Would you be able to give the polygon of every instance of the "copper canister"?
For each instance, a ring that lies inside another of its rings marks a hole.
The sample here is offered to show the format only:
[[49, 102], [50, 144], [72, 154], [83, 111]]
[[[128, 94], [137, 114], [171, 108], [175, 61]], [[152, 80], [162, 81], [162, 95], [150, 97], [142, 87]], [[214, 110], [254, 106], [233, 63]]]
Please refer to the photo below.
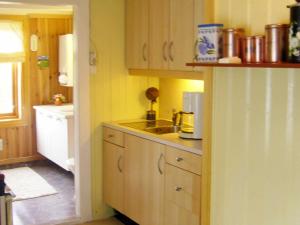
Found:
[[228, 29], [223, 29], [222, 42], [223, 40], [222, 51], [222, 57], [240, 57], [240, 40], [244, 35], [244, 29], [238, 28], [237, 29], [231, 28], [226, 28]]
[[264, 60], [264, 36], [260, 35], [253, 36], [253, 40], [252, 38], [253, 44], [253, 53], [252, 62], [255, 63], [262, 63]]
[[265, 26], [265, 62], [274, 63], [282, 62], [284, 58], [283, 56], [285, 51], [286, 45], [283, 40], [283, 33], [285, 25], [279, 24], [270, 24]]
[[242, 61], [246, 63], [250, 63], [252, 62], [253, 50], [253, 37], [251, 36], [246, 36], [241, 39], [241, 49]]

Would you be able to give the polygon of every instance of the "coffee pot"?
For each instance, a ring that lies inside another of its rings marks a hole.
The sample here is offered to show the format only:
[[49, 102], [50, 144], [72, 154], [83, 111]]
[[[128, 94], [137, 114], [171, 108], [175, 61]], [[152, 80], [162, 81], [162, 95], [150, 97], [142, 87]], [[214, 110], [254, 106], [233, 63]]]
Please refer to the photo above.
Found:
[[183, 110], [181, 113], [181, 130], [179, 133], [179, 137], [187, 139], [202, 139], [203, 121], [203, 93], [199, 92], [184, 92], [183, 95]]

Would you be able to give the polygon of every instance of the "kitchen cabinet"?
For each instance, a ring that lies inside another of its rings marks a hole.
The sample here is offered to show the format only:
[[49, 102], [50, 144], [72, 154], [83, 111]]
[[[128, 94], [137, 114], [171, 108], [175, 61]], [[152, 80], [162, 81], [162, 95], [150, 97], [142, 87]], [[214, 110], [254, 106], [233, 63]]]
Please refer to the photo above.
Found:
[[163, 159], [164, 149], [164, 145], [132, 135], [126, 134], [125, 137], [125, 150], [124, 154], [125, 168], [124, 170], [125, 174], [125, 194], [124, 211], [127, 216], [142, 225], [162, 225], [163, 214], [164, 184], [164, 163]]
[[170, 164], [188, 171], [192, 172], [196, 174], [201, 175], [201, 171], [202, 161], [200, 155], [198, 155], [187, 152], [174, 148], [175, 147], [166, 146], [166, 150], [165, 155], [166, 162]]
[[128, 68], [143, 69], [147, 69], [149, 64], [149, 60], [148, 56], [149, 52], [148, 29], [149, 17], [148, 8], [149, 0], [126, 0], [126, 44], [127, 48], [126, 51], [126, 63]]
[[124, 210], [124, 151], [123, 147], [104, 141], [103, 166], [103, 178], [104, 186], [103, 184], [104, 194], [104, 201], [112, 207], [121, 212], [125, 211]]
[[159, 140], [149, 140], [144, 134], [140, 136], [126, 131], [104, 127], [104, 199], [106, 203], [141, 225], [200, 225], [201, 203], [202, 156], [170, 146], [166, 143], [162, 144]]
[[198, 155], [183, 151], [170, 146], [166, 146], [165, 159], [166, 157], [165, 175], [165, 211], [164, 224], [185, 225], [200, 225], [200, 211], [201, 179], [201, 157]]
[[170, 224], [175, 225], [199, 225], [200, 223], [200, 176], [187, 171], [168, 164], [166, 164], [165, 169], [165, 207], [165, 211], [164, 224], [166, 225]]
[[123, 132], [117, 130], [104, 127], [103, 132], [103, 136], [104, 140], [103, 147], [103, 191], [104, 201], [109, 205], [120, 212], [124, 212], [124, 136]]
[[[197, 34], [197, 26], [203, 19], [202, 12], [204, 8], [202, 6], [204, 0], [152, 0], [147, 3], [147, 1], [131, 0], [126, 1], [127, 35], [127, 66], [131, 69], [169, 70], [176, 71], [194, 70], [186, 66], [186, 62], [193, 61], [195, 54], [195, 46]], [[141, 4], [139, 9], [137, 6]], [[140, 18], [141, 14], [143, 18]]]

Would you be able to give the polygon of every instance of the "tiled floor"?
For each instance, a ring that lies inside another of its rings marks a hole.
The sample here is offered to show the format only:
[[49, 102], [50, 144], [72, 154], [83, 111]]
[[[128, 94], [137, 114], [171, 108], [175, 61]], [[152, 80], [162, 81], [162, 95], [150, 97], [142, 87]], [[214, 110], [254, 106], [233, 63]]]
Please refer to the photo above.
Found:
[[[51, 221], [61, 220], [70, 218], [75, 217], [74, 185], [74, 179], [72, 174], [62, 169], [51, 162], [46, 161], [44, 162], [40, 162], [27, 165], [39, 174], [51, 185], [57, 190], [58, 194], [42, 197], [20, 201], [13, 202], [13, 213], [14, 225], [30, 225], [51, 224]], [[6, 169], [1, 167], [0, 169]]]

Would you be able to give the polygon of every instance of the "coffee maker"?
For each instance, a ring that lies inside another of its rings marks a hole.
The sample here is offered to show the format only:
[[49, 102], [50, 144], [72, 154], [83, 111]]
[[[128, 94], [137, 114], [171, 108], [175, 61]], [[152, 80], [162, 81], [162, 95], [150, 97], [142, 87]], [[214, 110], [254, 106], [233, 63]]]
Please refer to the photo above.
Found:
[[179, 137], [187, 139], [202, 139], [203, 121], [203, 109], [204, 107], [203, 102], [204, 98], [203, 93], [199, 92], [184, 92], [183, 95], [183, 110], [181, 113], [181, 130], [179, 133]]

